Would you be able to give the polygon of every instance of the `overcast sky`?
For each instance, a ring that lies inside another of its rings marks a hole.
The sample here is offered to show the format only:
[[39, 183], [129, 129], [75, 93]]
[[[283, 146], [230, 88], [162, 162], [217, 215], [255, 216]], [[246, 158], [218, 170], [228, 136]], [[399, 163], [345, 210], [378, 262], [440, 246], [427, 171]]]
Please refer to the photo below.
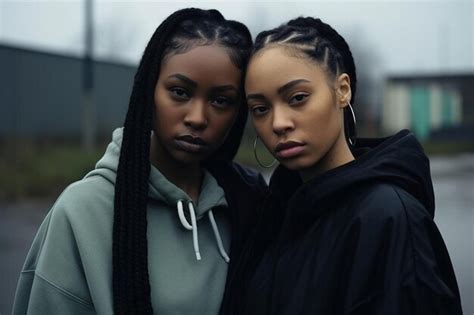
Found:
[[[300, 1], [294, 2], [260, 1], [256, 3], [248, 1], [157, 1], [124, 1], [96, 0], [94, 5], [95, 55], [98, 59], [120, 60], [133, 64], [137, 63], [150, 36], [162, 20], [173, 11], [188, 6], [219, 9], [226, 17], [246, 23], [254, 36], [261, 30], [274, 27], [287, 20], [300, 15], [307, 15], [318, 17], [330, 24], [346, 38], [353, 49], [356, 60], [367, 64], [370, 72], [395, 74], [424, 72], [429, 73], [474, 72], [474, 0], [402, 1]], [[84, 6], [83, 1], [69, 0], [0, 0], [0, 43], [69, 55], [81, 55], [83, 51]]]

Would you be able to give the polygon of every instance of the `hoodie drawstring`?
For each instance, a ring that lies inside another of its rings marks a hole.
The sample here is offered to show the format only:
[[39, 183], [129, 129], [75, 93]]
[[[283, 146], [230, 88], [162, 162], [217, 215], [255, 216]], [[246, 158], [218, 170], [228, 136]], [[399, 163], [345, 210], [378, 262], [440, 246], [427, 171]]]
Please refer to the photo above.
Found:
[[183, 204], [182, 200], [178, 200], [177, 204], [178, 214], [182, 225], [188, 230], [192, 230], [192, 226], [190, 225], [185, 217], [183, 209]]
[[201, 257], [199, 248], [198, 235], [197, 226], [194, 208], [192, 202], [188, 202], [188, 208], [190, 213], [191, 221], [191, 226], [184, 215], [183, 204], [182, 200], [178, 200], [177, 205], [178, 213], [182, 226], [188, 230], [192, 230], [193, 232], [193, 244], [196, 257], [197, 261], [201, 260]]
[[198, 239], [198, 234], [196, 218], [193, 204], [191, 203], [193, 202], [189, 202], [188, 205], [189, 210], [191, 218], [192, 225], [193, 239], [193, 243], [196, 256], [197, 261], [201, 260], [201, 255], [200, 255]]
[[230, 259], [223, 246], [222, 240], [220, 234], [215, 220], [213, 214], [212, 210], [208, 211], [208, 216], [212, 226], [216, 240], [218, 247], [219, 251], [221, 255], [228, 264], [230, 261]]
[[[188, 209], [190, 214], [191, 220], [191, 225], [187, 220], [184, 214], [183, 200], [178, 200], [177, 204], [177, 208], [180, 221], [184, 228], [188, 230], [192, 230], [193, 234], [193, 244], [196, 257], [197, 261], [201, 260], [198, 238], [198, 233], [196, 217], [193, 202], [188, 200]], [[227, 263], [229, 263], [230, 259], [224, 248], [222, 241], [212, 210], [208, 211], [208, 217], [212, 226], [218, 248], [220, 254]]]

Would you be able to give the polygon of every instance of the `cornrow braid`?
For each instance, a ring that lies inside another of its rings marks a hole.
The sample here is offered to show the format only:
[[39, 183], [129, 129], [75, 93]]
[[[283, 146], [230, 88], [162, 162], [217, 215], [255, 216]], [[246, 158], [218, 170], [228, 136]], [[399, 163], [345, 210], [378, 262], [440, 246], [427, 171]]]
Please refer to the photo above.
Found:
[[[300, 17], [289, 21], [289, 22], [274, 29], [262, 32], [257, 37], [255, 42], [253, 54], [270, 45], [281, 45], [290, 47], [302, 52], [316, 62], [324, 66], [328, 74], [335, 78], [338, 74], [346, 73], [350, 76], [351, 96], [351, 104], [354, 105], [355, 101], [357, 82], [356, 68], [351, 50], [344, 38], [329, 25], [323, 22], [319, 19], [308, 17]], [[356, 127], [351, 114], [350, 110], [347, 106], [344, 115], [344, 125], [347, 139], [355, 139], [356, 135]]]
[[[249, 31], [243, 24], [227, 20], [216, 10], [203, 10], [191, 8], [177, 11], [164, 20], [151, 37], [142, 57], [135, 76], [127, 114], [125, 121], [115, 187], [113, 237], [113, 294], [114, 312], [118, 314], [153, 314], [151, 299], [148, 266], [147, 221], [148, 181], [150, 170], [150, 135], [152, 129], [154, 101], [153, 95], [163, 59], [175, 53], [181, 53], [200, 45], [217, 44], [227, 49], [232, 60], [240, 69], [244, 69], [248, 60], [252, 43]], [[231, 160], [237, 151], [247, 115], [246, 105], [242, 102], [237, 119], [223, 145], [211, 158], [215, 160]]]

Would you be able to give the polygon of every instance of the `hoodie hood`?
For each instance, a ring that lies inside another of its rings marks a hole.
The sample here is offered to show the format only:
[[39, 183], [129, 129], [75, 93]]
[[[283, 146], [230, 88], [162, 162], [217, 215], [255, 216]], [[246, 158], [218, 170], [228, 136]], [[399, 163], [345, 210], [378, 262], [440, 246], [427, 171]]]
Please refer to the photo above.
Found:
[[386, 138], [371, 139], [359, 138], [355, 146], [352, 150], [355, 157], [353, 161], [328, 171], [304, 183], [297, 172], [291, 171], [280, 165], [274, 173], [270, 182], [270, 189], [273, 195], [279, 196], [280, 201], [288, 200], [288, 205], [295, 206], [295, 203], [305, 202], [307, 207], [310, 202], [309, 208], [320, 200], [375, 181], [393, 184], [400, 187], [412, 195], [426, 208], [430, 215], [434, 218], [434, 194], [430, 172], [429, 161], [420, 144], [409, 130], [403, 130], [394, 135]]
[[[149, 184], [149, 198], [166, 203], [171, 208], [176, 209], [178, 202], [182, 201], [186, 203], [192, 199], [181, 189], [168, 180], [157, 168], [151, 165], [150, 169]], [[98, 176], [102, 176], [115, 186], [116, 175], [120, 154], [120, 150], [122, 142], [123, 128], [118, 128], [113, 131], [112, 141], [108, 146], [104, 155], [96, 164], [95, 169], [87, 174], [85, 177]], [[221, 206], [227, 206], [224, 191], [217, 183], [213, 176], [205, 170], [200, 195], [198, 202], [194, 205], [197, 219], [201, 218], [205, 213], [213, 208]]]

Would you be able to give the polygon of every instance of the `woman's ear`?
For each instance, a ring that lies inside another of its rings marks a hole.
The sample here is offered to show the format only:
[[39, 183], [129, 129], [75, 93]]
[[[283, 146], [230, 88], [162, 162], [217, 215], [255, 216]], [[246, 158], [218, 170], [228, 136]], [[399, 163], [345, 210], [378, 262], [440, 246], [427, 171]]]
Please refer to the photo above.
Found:
[[338, 103], [339, 104], [341, 108], [343, 108], [347, 106], [351, 100], [351, 95], [350, 78], [348, 74], [347, 73], [343, 73], [337, 78], [336, 83], [336, 91]]

